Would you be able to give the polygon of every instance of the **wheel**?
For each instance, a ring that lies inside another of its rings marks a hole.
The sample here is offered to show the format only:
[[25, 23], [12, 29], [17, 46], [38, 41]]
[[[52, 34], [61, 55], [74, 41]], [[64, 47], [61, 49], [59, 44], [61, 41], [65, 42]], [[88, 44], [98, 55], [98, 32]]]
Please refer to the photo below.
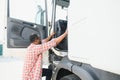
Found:
[[81, 80], [79, 77], [73, 74], [69, 75], [68, 75], [61, 78], [60, 80]]

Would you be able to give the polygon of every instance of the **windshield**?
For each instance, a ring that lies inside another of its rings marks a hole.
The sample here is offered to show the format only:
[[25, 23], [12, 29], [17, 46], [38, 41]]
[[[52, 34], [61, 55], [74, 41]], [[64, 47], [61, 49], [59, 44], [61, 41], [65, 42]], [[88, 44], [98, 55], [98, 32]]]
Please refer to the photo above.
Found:
[[45, 25], [45, 20], [46, 22], [45, 18], [46, 20], [45, 15], [45, 0], [9, 0], [9, 17], [22, 20], [34, 23]]

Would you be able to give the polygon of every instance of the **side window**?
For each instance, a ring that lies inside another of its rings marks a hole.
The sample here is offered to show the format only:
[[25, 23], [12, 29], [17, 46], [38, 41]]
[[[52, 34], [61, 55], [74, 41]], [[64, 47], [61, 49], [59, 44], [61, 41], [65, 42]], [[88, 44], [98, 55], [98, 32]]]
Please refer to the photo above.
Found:
[[33, 23], [36, 23], [41, 25], [45, 25], [44, 22], [45, 24], [45, 19], [46, 19], [44, 15], [45, 15], [45, 3], [44, 2], [46, 1], [42, 0], [9, 0], [10, 4], [9, 3], [10, 8], [9, 6], [10, 11], [9, 9], [10, 12], [9, 13], [11, 18], [19, 19], [25, 21]]

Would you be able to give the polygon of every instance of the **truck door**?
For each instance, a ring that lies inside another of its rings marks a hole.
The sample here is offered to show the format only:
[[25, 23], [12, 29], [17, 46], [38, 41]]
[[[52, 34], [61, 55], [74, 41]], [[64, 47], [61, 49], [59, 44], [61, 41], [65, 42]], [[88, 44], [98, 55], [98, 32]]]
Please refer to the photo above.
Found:
[[[39, 0], [18, 0], [20, 1], [12, 0], [8, 0], [8, 4], [7, 17], [7, 47], [10, 48], [23, 48], [27, 47], [30, 43], [29, 41], [29, 37], [30, 35], [35, 33], [36, 34], [40, 35], [42, 39], [43, 38], [47, 37], [47, 28], [45, 23], [44, 23], [46, 18], [45, 17], [45, 9], [43, 9], [41, 5], [37, 3], [42, 3], [37, 1]], [[43, 1], [42, 4], [44, 4]]]

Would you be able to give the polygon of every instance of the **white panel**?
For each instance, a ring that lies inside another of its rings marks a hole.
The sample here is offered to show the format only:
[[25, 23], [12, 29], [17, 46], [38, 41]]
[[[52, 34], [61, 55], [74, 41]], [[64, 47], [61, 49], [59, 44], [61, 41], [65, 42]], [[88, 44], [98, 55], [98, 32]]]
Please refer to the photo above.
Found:
[[68, 19], [69, 19], [68, 23], [69, 31], [68, 39], [69, 49], [69, 58], [73, 60], [79, 61], [83, 61], [86, 63], [92, 64], [94, 66], [101, 69], [116, 73], [120, 74], [120, 61], [119, 63], [120, 55], [120, 1], [118, 0], [71, 0], [68, 14], [69, 14]]

